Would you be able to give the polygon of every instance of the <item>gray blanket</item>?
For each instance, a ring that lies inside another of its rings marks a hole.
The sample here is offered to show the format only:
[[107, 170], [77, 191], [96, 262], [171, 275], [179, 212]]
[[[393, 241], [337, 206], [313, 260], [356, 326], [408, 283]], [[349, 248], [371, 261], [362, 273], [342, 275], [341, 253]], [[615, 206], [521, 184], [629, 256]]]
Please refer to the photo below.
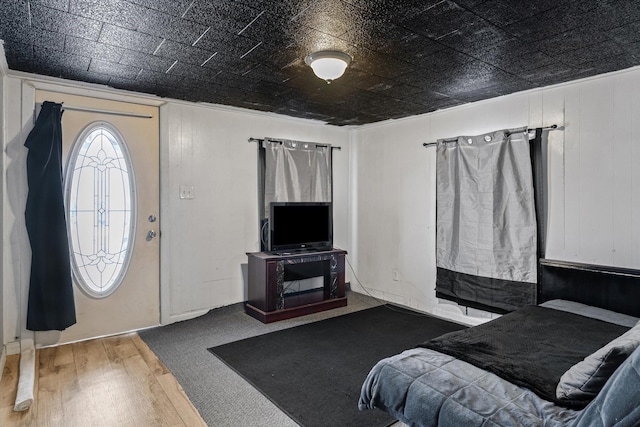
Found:
[[450, 356], [428, 349], [416, 348], [380, 361], [374, 367], [364, 382], [358, 406], [361, 410], [377, 408], [387, 412], [409, 426], [499, 426], [504, 427], [523, 426], [566, 426], [578, 415], [577, 411], [557, 406], [538, 397], [535, 393], [507, 382], [496, 375]]
[[[620, 427], [640, 426], [640, 348], [619, 368], [593, 402], [581, 411], [561, 407], [541, 398], [528, 389], [517, 386], [491, 373], [448, 355], [424, 348], [415, 348], [382, 360], [373, 367], [363, 384], [358, 405], [361, 410], [376, 408], [387, 412], [409, 426], [499, 426], [503, 427], [522, 426], [542, 426], [549, 427], [574, 425], [581, 427], [616, 425]], [[544, 305], [627, 326], [633, 326], [638, 319], [571, 302], [555, 301]]]
[[572, 427], [607, 427], [611, 426], [622, 427], [636, 427], [640, 425], [640, 348], [638, 348], [615, 372], [595, 399], [582, 411]]
[[528, 306], [481, 325], [446, 334], [421, 344], [420, 346], [450, 355], [493, 373], [512, 383], [536, 392], [542, 398], [563, 406], [580, 409], [586, 405], [585, 400], [573, 401], [556, 399], [556, 387], [561, 377], [568, 369], [628, 330], [630, 328], [568, 312], [539, 306]]

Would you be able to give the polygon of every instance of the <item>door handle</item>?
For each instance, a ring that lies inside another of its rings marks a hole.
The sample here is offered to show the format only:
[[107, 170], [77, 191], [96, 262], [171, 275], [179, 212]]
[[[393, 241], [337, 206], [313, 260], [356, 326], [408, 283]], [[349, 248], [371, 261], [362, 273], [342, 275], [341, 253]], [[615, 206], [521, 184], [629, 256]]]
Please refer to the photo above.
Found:
[[157, 235], [156, 231], [152, 230], [149, 230], [147, 235], [146, 238], [147, 241], [150, 241], [157, 236]]

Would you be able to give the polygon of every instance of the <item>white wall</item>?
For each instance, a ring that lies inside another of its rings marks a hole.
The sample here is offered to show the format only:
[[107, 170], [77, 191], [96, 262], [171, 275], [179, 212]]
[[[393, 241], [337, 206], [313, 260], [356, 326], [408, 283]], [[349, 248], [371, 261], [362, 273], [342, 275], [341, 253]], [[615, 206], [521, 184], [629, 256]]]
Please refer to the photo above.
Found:
[[[462, 134], [472, 135], [502, 128], [558, 124], [566, 130], [550, 132], [550, 210], [547, 257], [558, 259], [640, 268], [640, 176], [640, 120], [640, 69], [633, 70], [495, 99], [430, 114], [352, 129], [327, 126], [316, 122], [266, 114], [172, 102], [161, 107], [161, 228], [162, 232], [161, 301], [164, 324], [190, 317], [210, 308], [246, 300], [245, 252], [258, 250], [257, 174], [257, 149], [247, 138], [269, 136], [335, 144], [343, 148], [334, 154], [335, 210], [335, 245], [349, 251], [348, 259], [366, 290], [377, 297], [447, 317], [473, 323], [482, 320], [484, 313], [472, 312], [471, 318], [449, 303], [439, 303], [435, 297], [434, 227], [435, 223], [435, 149], [422, 147], [422, 143]], [[6, 77], [3, 96], [5, 122], [3, 204], [3, 254], [4, 342], [11, 341], [21, 333], [17, 307], [24, 303], [29, 258], [24, 223], [24, 201], [26, 197], [26, 151], [22, 145], [31, 126], [33, 110], [33, 89], [16, 77]], [[194, 185], [195, 199], [182, 201], [178, 196], [179, 185]], [[354, 276], [348, 274], [354, 288], [359, 289]], [[398, 281], [393, 280], [393, 270], [398, 271]]]
[[[475, 135], [494, 130], [522, 126], [536, 127], [554, 124], [565, 127], [565, 131], [550, 131], [549, 179], [550, 193], [547, 258], [634, 268], [640, 268], [640, 166], [640, 89], [640, 68], [594, 78], [508, 96], [407, 119], [360, 127], [353, 134], [353, 209], [357, 219], [352, 222], [354, 236], [350, 259], [362, 283], [374, 296], [454, 319], [478, 324], [487, 314], [472, 310], [469, 317], [452, 304], [436, 300], [435, 293], [435, 147], [423, 148], [422, 143], [459, 135]], [[398, 270], [398, 281], [393, 281], [392, 270]]]
[[[0, 40], [0, 146], [5, 147], [6, 134], [4, 101], [5, 85], [5, 76], [8, 70], [6, 64], [3, 42]], [[5, 347], [4, 330], [4, 294], [3, 290], [4, 252], [4, 247], [0, 251], [0, 369], [4, 368]], [[4, 178], [5, 172], [4, 161], [0, 161], [0, 188], [4, 188]], [[4, 198], [0, 196], [0, 221], [4, 220]], [[0, 241], [4, 241], [3, 239], [4, 235], [2, 226], [0, 226]]]
[[6, 77], [3, 96], [3, 106], [5, 116], [3, 150], [3, 218], [3, 269], [2, 273], [3, 289], [3, 315], [4, 343], [11, 343], [15, 346], [7, 351], [13, 353], [20, 338], [32, 338], [33, 336], [24, 336], [26, 324], [26, 303], [27, 299], [30, 262], [30, 251], [24, 216], [27, 193], [27, 182], [26, 165], [27, 151], [23, 145], [32, 126], [35, 90], [27, 85], [23, 86], [19, 79]]
[[[260, 251], [258, 226], [257, 149], [256, 142], [248, 142], [249, 138], [275, 137], [332, 144], [343, 149], [334, 152], [334, 246], [348, 248], [349, 150], [349, 130], [306, 120], [288, 118], [271, 114], [259, 114], [174, 102], [170, 102], [161, 107], [161, 198], [162, 242], [161, 277], [162, 323], [168, 323], [197, 315], [205, 310], [246, 300], [246, 252]], [[195, 196], [193, 200], [179, 198], [180, 185], [194, 185]]]
[[[246, 300], [246, 252], [258, 251], [257, 143], [249, 143], [247, 138], [267, 136], [296, 139], [331, 144], [343, 148], [334, 153], [335, 246], [348, 248], [349, 186], [349, 129], [324, 125], [319, 122], [237, 109], [173, 102], [169, 102], [160, 109], [161, 187], [161, 305], [163, 322], [167, 323], [191, 317], [209, 309]], [[57, 80], [35, 81], [31, 77], [10, 76], [5, 79], [2, 103], [5, 109], [4, 148], [3, 217], [3, 343], [11, 343], [10, 352], [15, 352], [17, 340], [31, 334], [25, 328], [30, 259], [30, 250], [24, 219], [27, 191], [25, 139], [33, 126], [35, 91], [33, 84], [43, 89], [118, 100], [159, 105], [160, 100], [135, 98], [136, 94], [130, 94]], [[196, 197], [192, 200], [179, 199], [179, 185], [194, 185]]]

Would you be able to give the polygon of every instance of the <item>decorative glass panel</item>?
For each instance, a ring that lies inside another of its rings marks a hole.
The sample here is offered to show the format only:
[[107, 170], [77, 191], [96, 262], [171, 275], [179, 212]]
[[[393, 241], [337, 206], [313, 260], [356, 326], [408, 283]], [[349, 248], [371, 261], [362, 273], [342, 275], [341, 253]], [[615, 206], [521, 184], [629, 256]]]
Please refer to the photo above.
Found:
[[115, 291], [122, 281], [129, 263], [133, 246], [135, 222], [135, 197], [133, 172], [129, 155], [124, 141], [115, 128], [105, 123], [94, 123], [84, 130], [75, 142], [69, 160], [66, 178], [66, 201], [73, 271], [80, 288], [90, 296], [98, 298], [106, 297]]

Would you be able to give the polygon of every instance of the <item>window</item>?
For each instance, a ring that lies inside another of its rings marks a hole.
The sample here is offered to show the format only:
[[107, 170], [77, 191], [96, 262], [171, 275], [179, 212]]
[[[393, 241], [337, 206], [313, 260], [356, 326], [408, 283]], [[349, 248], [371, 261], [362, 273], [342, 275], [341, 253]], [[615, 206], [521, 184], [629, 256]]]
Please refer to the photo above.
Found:
[[88, 295], [95, 298], [103, 298], [113, 293], [123, 280], [129, 263], [133, 246], [135, 226], [135, 189], [133, 173], [129, 154], [124, 140], [116, 129], [108, 123], [101, 122], [89, 125], [74, 142], [68, 162], [65, 186], [65, 199], [73, 274], [79, 287]]

